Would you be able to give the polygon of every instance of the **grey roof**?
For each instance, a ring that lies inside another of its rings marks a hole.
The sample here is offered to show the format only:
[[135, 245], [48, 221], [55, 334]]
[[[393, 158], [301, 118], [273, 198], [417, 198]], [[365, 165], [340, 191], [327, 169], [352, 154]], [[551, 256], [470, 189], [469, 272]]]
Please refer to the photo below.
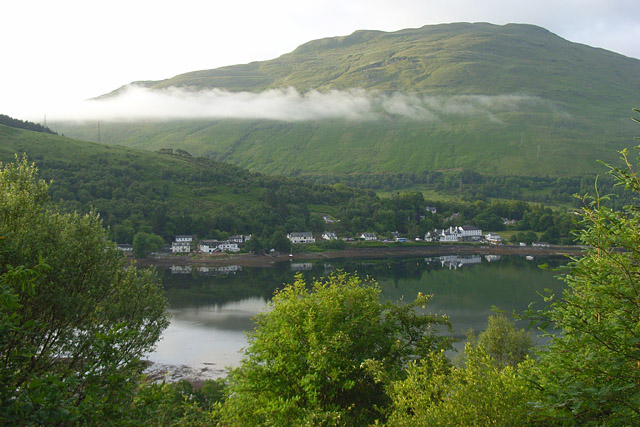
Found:
[[313, 236], [314, 235], [310, 232], [293, 232], [288, 234], [291, 237], [299, 237], [312, 238]]
[[474, 226], [468, 225], [464, 225], [460, 227], [461, 229], [469, 231], [476, 230], [480, 230], [480, 229]]

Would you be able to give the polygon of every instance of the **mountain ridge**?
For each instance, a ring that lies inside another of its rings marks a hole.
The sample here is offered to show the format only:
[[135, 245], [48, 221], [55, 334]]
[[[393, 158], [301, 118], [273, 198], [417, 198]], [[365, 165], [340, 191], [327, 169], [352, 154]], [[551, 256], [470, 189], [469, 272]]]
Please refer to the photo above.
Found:
[[[309, 92], [347, 91], [356, 88], [377, 93], [418, 95], [421, 102], [430, 102], [425, 97], [442, 97], [444, 104], [452, 96], [487, 96], [522, 95], [543, 99], [550, 107], [542, 109], [530, 104], [504, 108], [493, 115], [491, 120], [476, 115], [439, 117], [439, 122], [410, 121], [392, 115], [383, 120], [365, 123], [338, 119], [291, 122], [275, 120], [243, 120], [218, 118], [158, 123], [103, 124], [103, 141], [156, 150], [165, 147], [183, 148], [192, 153], [230, 162], [257, 171], [290, 175], [301, 174], [364, 173], [435, 170], [461, 167], [484, 173], [534, 175], [577, 175], [593, 170], [596, 160], [614, 161], [618, 150], [632, 145], [636, 130], [628, 117], [640, 98], [640, 60], [565, 40], [543, 28], [525, 24], [455, 23], [389, 32], [361, 30], [345, 36], [313, 40], [275, 59], [181, 74], [164, 80], [142, 83], [152, 91], [175, 87], [194, 90], [215, 88], [230, 92], [260, 92], [271, 89], [292, 87], [302, 94]], [[92, 139], [86, 128], [65, 125], [57, 128], [66, 134]]]

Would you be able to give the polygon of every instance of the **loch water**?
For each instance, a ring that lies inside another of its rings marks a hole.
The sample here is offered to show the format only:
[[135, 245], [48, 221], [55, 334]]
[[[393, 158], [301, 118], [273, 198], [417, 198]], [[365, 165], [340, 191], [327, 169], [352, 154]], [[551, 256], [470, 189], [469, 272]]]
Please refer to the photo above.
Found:
[[[481, 332], [486, 326], [487, 318], [497, 309], [508, 315], [514, 312], [521, 313], [532, 303], [540, 309], [544, 305], [542, 294], [548, 292], [561, 293], [566, 285], [556, 277], [561, 273], [556, 270], [569, 261], [564, 257], [528, 259], [518, 256], [471, 255], [467, 256], [434, 256], [425, 258], [361, 260], [343, 260], [277, 263], [267, 268], [244, 267], [236, 265], [220, 267], [175, 266], [159, 271], [170, 302], [171, 322], [154, 352], [148, 358], [157, 365], [189, 367], [197, 372], [206, 371], [213, 377], [225, 375], [225, 367], [238, 366], [241, 358], [241, 351], [247, 344], [245, 332], [253, 329], [252, 317], [268, 308], [268, 303], [274, 291], [293, 281], [296, 274], [301, 274], [309, 281], [339, 270], [374, 278], [380, 286], [383, 297], [396, 301], [410, 301], [420, 292], [434, 296], [425, 311], [449, 315], [454, 330], [453, 334], [462, 344], [467, 331]], [[521, 322], [519, 326], [526, 327], [527, 323]]]

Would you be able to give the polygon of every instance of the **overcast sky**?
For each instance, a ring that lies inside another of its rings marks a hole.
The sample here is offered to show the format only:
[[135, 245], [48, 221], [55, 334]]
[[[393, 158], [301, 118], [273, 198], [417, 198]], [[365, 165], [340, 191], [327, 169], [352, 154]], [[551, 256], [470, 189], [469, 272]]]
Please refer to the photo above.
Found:
[[455, 22], [527, 23], [542, 26], [568, 40], [603, 48], [640, 59], [640, 0], [311, 0], [236, 0], [232, 1], [196, 0], [167, 1], [161, 0], [113, 0], [101, 2], [82, 0], [17, 0], [3, 2], [0, 38], [3, 42], [0, 81], [0, 113], [34, 120], [64, 104], [98, 96], [132, 81], [164, 79], [180, 73], [273, 58], [291, 51], [301, 44], [314, 39], [349, 34], [358, 29], [392, 31], [431, 24]]

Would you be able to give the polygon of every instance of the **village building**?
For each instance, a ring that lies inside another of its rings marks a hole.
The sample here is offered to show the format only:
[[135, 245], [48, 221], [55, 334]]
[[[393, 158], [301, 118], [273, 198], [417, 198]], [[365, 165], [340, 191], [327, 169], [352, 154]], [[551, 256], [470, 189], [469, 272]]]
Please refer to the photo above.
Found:
[[376, 234], [375, 233], [365, 232], [366, 233], [361, 233], [360, 238], [365, 240], [366, 241], [377, 241], [378, 239]]
[[322, 239], [327, 240], [336, 240], [338, 239], [337, 235], [333, 232], [329, 232], [325, 231], [322, 235]]
[[480, 240], [482, 236], [482, 230], [476, 227], [468, 225], [464, 225], [457, 228], [461, 239], [466, 240]]
[[133, 249], [133, 246], [130, 244], [117, 244], [116, 247], [117, 249], [126, 253], [132, 253]]
[[220, 241], [218, 245], [218, 250], [223, 251], [232, 252], [236, 252], [240, 251], [239, 246], [238, 248], [238, 243], [229, 241]]
[[294, 244], [302, 244], [315, 243], [315, 238], [314, 238], [312, 233], [310, 232], [292, 232], [287, 235], [287, 238]]
[[441, 230], [440, 234], [440, 238], [439, 241], [442, 242], [455, 242], [459, 241], [461, 237], [458, 231], [457, 227], [450, 227], [447, 229]]
[[205, 253], [212, 253], [216, 251], [218, 247], [219, 241], [217, 240], [206, 239], [202, 239], [199, 243], [199, 248], [200, 252]]
[[171, 252], [174, 253], [190, 253], [191, 251], [191, 242], [186, 242], [180, 241], [182, 242], [173, 241], [171, 247]]
[[175, 242], [178, 243], [187, 243], [191, 244], [192, 243], [194, 239], [194, 235], [176, 235], [175, 238]]
[[426, 211], [431, 213], [432, 214], [436, 214], [437, 212], [437, 208], [432, 206], [426, 206], [425, 209]]
[[199, 248], [201, 252], [206, 253], [211, 253], [223, 251], [236, 252], [240, 250], [236, 242], [227, 241], [209, 240], [204, 239], [200, 241]]
[[495, 233], [489, 233], [485, 235], [485, 240], [490, 243], [494, 244], [498, 244], [502, 242], [502, 239], [500, 235]]
[[436, 229], [435, 231], [430, 231], [425, 234], [424, 239], [427, 242], [432, 242], [439, 241], [439, 235]]

